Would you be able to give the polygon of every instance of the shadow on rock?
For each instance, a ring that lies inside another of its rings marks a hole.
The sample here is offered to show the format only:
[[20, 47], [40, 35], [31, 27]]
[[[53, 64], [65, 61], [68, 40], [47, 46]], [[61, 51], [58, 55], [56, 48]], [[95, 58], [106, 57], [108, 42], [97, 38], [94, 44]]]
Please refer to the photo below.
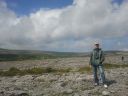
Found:
[[114, 80], [107, 80], [107, 82], [106, 82], [108, 86], [113, 85], [111, 84], [118, 83]]

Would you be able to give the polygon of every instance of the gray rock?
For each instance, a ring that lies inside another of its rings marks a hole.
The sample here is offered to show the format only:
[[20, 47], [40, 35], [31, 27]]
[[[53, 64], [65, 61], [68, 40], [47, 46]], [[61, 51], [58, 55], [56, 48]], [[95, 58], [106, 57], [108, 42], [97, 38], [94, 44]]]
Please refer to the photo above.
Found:
[[102, 94], [104, 96], [109, 96], [110, 94], [110, 92], [108, 91], [103, 91]]
[[29, 94], [27, 92], [19, 90], [20, 91], [13, 91], [7, 92], [11, 95], [8, 96], [29, 96]]
[[76, 93], [72, 96], [81, 96], [77, 93]]
[[63, 82], [59, 85], [62, 87], [65, 87], [67, 84], [67, 82]]
[[73, 93], [73, 90], [72, 89], [68, 89], [63, 92], [69, 94]]
[[112, 90], [109, 92], [114, 93], [116, 92]]

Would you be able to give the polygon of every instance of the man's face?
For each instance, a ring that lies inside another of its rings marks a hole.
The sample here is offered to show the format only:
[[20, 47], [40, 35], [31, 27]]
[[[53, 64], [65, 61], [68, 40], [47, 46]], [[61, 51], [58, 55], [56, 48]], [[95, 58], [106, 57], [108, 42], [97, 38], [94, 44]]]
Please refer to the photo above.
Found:
[[95, 44], [95, 48], [99, 48], [99, 44]]

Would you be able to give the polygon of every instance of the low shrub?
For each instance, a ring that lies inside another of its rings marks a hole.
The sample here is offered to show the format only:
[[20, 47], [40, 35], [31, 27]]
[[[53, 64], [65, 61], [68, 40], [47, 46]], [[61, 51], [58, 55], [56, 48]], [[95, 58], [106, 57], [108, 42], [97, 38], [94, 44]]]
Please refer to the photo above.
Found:
[[78, 72], [85, 72], [90, 73], [92, 69], [90, 67], [86, 66], [84, 67], [79, 68]]
[[1, 75], [4, 76], [14, 76], [20, 74], [20, 70], [14, 67], [11, 67], [10, 69], [6, 71], [2, 71]]
[[123, 68], [128, 67], [128, 65], [124, 64], [119, 64], [121, 65], [117, 64], [104, 64], [104, 66], [106, 69], [115, 68]]
[[1, 69], [0, 74], [0, 76], [14, 76], [18, 75], [23, 76], [23, 75], [32, 74], [30, 75], [34, 74], [35, 75], [45, 73], [55, 73], [60, 72], [58, 73], [70, 72], [70, 69], [54, 69], [50, 67], [44, 68], [34, 68], [21, 70], [17, 68], [13, 67], [11, 68], [10, 69], [6, 71], [2, 71]]

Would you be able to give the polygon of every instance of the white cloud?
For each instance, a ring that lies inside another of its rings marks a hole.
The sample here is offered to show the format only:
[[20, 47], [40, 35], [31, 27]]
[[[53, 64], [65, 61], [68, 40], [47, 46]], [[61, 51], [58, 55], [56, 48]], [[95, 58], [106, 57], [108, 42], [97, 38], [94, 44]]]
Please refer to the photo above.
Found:
[[[30, 13], [29, 16], [25, 16], [17, 17], [16, 13], [15, 13], [11, 10], [7, 8], [7, 6], [5, 2], [0, 2], [0, 46], [3, 47], [9, 48], [24, 49], [40, 49], [45, 50], [66, 51], [86, 51], [90, 50], [91, 47], [95, 41], [105, 43], [104, 41], [105, 40], [111, 39], [111, 43], [110, 46], [107, 42], [106, 44], [112, 48], [116, 48], [119, 44], [118, 42], [122, 43], [123, 42], [117, 41], [121, 39], [116, 39], [116, 45], [115, 42], [112, 43], [112, 38], [126, 38], [128, 35], [128, 11], [127, 13], [128, 7], [128, 3], [126, 2], [120, 5], [113, 4], [112, 5], [111, 0], [74, 0], [73, 4], [64, 8], [60, 9], [41, 9], [37, 11], [34, 13]], [[125, 50], [128, 45], [126, 42], [127, 39], [125, 39], [123, 43], [125, 45]], [[119, 48], [124, 50], [124, 47]], [[103, 48], [105, 47], [104, 45]]]

